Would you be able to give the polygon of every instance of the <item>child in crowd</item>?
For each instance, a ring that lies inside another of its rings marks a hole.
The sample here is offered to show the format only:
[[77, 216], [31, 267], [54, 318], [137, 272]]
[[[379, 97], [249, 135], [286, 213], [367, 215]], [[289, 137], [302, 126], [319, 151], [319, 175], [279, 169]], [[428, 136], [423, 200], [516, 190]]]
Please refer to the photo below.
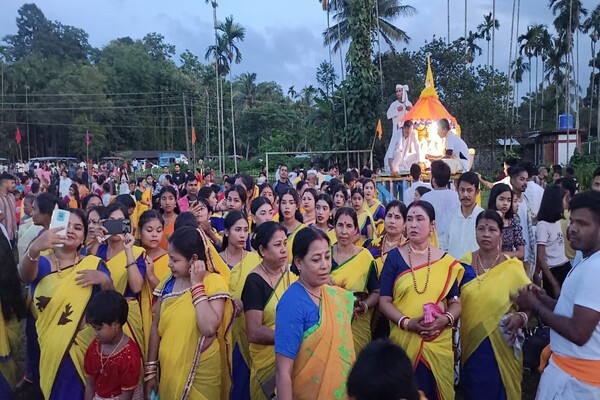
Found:
[[347, 384], [347, 392], [350, 400], [426, 400], [418, 389], [411, 362], [404, 350], [387, 340], [375, 340], [367, 345], [360, 353], [348, 377]]
[[93, 327], [95, 338], [88, 348], [84, 359], [84, 369], [86, 376], [86, 385], [85, 400], [102, 399], [109, 399], [129, 400], [133, 398], [134, 392], [141, 382], [141, 374], [142, 356], [138, 345], [124, 333], [122, 327], [126, 323], [128, 314], [128, 305], [126, 299], [116, 291], [102, 291], [93, 296], [89, 303], [85, 314], [87, 323]]

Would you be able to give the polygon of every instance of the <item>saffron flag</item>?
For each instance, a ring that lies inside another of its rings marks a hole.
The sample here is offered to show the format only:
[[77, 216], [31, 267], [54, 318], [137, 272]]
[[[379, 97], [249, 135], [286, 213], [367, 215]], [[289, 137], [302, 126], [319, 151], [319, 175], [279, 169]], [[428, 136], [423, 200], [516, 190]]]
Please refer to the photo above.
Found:
[[377, 129], [378, 139], [381, 140], [382, 138], [382, 133], [383, 135], [381, 119], [378, 120], [376, 131]]
[[15, 137], [17, 144], [20, 144], [22, 139], [22, 137], [19, 129], [17, 126], [16, 131], [16, 137]]
[[195, 127], [192, 127], [192, 134], [191, 139], [192, 145], [195, 145], [196, 141], [197, 140]]
[[90, 137], [89, 130], [86, 130], [86, 145], [89, 146], [91, 142]]

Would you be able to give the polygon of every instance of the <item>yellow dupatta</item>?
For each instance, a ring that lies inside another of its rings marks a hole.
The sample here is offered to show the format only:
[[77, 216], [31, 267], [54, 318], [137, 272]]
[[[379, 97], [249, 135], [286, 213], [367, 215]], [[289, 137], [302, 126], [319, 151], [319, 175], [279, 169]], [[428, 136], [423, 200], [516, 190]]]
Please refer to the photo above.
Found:
[[[252, 252], [248, 252], [244, 258], [231, 269], [229, 286], [231, 295], [233, 299], [240, 300], [244, 285], [249, 274], [261, 261], [260, 256], [256, 253]], [[240, 351], [248, 367], [250, 367], [252, 362], [250, 355], [248, 338], [246, 334], [245, 319], [242, 309], [234, 321], [232, 331], [233, 343], [237, 343]]]
[[[424, 341], [418, 334], [402, 330], [395, 323], [390, 323], [390, 339], [405, 350], [415, 368], [419, 362], [423, 362], [432, 372], [436, 381], [438, 392], [444, 400], [454, 400], [454, 356], [452, 346], [452, 329], [446, 329], [432, 341]], [[411, 269], [407, 269], [397, 277], [394, 285], [393, 304], [401, 313], [411, 318], [417, 318], [423, 315], [423, 304], [430, 302], [437, 304], [444, 301], [455, 281], [461, 282], [464, 272], [464, 267], [456, 260], [448, 255], [444, 255], [441, 259], [432, 263], [430, 270], [430, 276], [425, 293], [419, 294], [415, 291]], [[421, 286], [427, 281], [427, 264], [413, 268], [415, 279]]]
[[[331, 277], [335, 285], [352, 292], [366, 292], [369, 275], [372, 268], [376, 268], [374, 260], [370, 252], [366, 249], [362, 249], [358, 254], [350, 258], [340, 265], [336, 269], [331, 271]], [[371, 321], [374, 309], [370, 309], [365, 315], [357, 316], [352, 320], [352, 331], [356, 355], [371, 341]]]
[[367, 240], [367, 237], [362, 234], [362, 230], [366, 225], [369, 220], [371, 225], [373, 229], [373, 238], [377, 237], [377, 232], [372, 215], [371, 214], [366, 203], [364, 203], [363, 210], [357, 214], [358, 222], [358, 236], [355, 242], [356, 246], [362, 247], [363, 243]]
[[81, 270], [96, 270], [102, 261], [99, 257], [89, 255], [85, 257], [75, 266], [47, 275], [37, 284], [33, 297], [34, 305], [38, 310], [38, 316], [36, 326], [40, 348], [40, 386], [45, 398], [49, 399], [60, 364], [65, 356], [71, 357], [74, 365], [81, 379], [81, 383], [85, 385], [85, 375], [83, 369], [83, 362], [86, 351], [94, 336], [93, 329], [85, 324], [80, 331], [80, 324], [84, 316], [85, 309], [92, 294], [92, 286], [83, 287], [77, 284], [75, 280]]
[[303, 339], [292, 369], [292, 391], [294, 400], [337, 399], [347, 399], [346, 386], [346, 380], [350, 370], [356, 358], [353, 344], [351, 340], [351, 319], [353, 312], [354, 296], [349, 292], [343, 289], [324, 285], [321, 291], [322, 296], [319, 309], [319, 322], [304, 333]]
[[17, 354], [18, 354], [21, 337], [21, 322], [13, 315], [8, 321], [4, 317], [0, 306], [0, 376], [4, 377], [9, 386], [13, 389], [17, 382], [18, 376]]
[[375, 225], [374, 230], [374, 235], [376, 231], [378, 236], [382, 234], [383, 234], [384, 228], [384, 219], [381, 219], [377, 221], [375, 221], [374, 217], [376, 214], [379, 207], [383, 207], [382, 203], [379, 200], [375, 199], [372, 205], [367, 207], [370, 213], [373, 217], [373, 221]]
[[[462, 365], [463, 365], [486, 338], [490, 339], [502, 380], [508, 399], [521, 399], [522, 358], [516, 359], [513, 349], [506, 344], [500, 331], [499, 326], [500, 320], [513, 307], [509, 296], [516, 293], [518, 289], [531, 283], [525, 272], [522, 262], [515, 258], [510, 258], [464, 285], [461, 291], [462, 308], [461, 323]], [[472, 253], [468, 253], [462, 261], [472, 264]]]
[[333, 245], [337, 243], [337, 238], [336, 234], [335, 229], [332, 228], [327, 232], [326, 233], [330, 240], [330, 245]]
[[[146, 275], [140, 296], [140, 304], [142, 320], [142, 326], [145, 348], [141, 349], [145, 359], [148, 349], [150, 333], [152, 322], [153, 290]], [[170, 270], [168, 267], [169, 258], [167, 252], [153, 261], [154, 265], [154, 273], [160, 282], [168, 275], [170, 274]]]
[[[251, 400], [268, 399], [263, 389], [263, 385], [268, 385], [268, 383], [274, 379], [275, 373], [275, 358], [274, 345], [263, 345], [250, 343], [250, 353], [252, 362], [251, 367], [250, 384]], [[289, 270], [283, 274], [266, 304], [263, 311], [262, 320], [263, 325], [274, 330], [275, 326], [276, 307], [283, 294], [291, 284], [299, 278]]]
[[[228, 399], [231, 385], [231, 349], [226, 339], [231, 337], [229, 330], [233, 317], [233, 304], [227, 300], [221, 324], [215, 339], [207, 348], [203, 349], [205, 338], [200, 332], [190, 290], [175, 293], [171, 293], [163, 297], [160, 311], [159, 334], [161, 340], [159, 350], [160, 372], [159, 397], [165, 399], [179, 399], [202, 400]], [[204, 280], [205, 289], [208, 300], [221, 299], [231, 300], [228, 290], [228, 286], [218, 273], [209, 273]]]
[[[144, 340], [145, 337], [143, 329], [144, 324], [143, 319], [142, 310], [138, 299], [127, 299], [129, 308], [128, 313], [128, 318], [127, 322], [123, 327], [124, 332], [139, 345], [145, 360], [145, 355], [146, 343]], [[124, 250], [123, 250], [105, 262], [110, 272], [115, 289], [119, 293], [124, 294], [127, 287], [128, 281], [126, 265], [127, 265], [127, 258]], [[139, 257], [144, 255], [144, 249], [134, 245], [132, 249], [135, 261], [137, 261]], [[150, 315], [145, 318], [151, 318]], [[132, 267], [137, 267], [137, 265]]]
[[287, 238], [288, 261], [289, 264], [291, 264], [293, 260], [292, 248], [294, 239], [297, 233], [302, 229], [306, 227], [307, 226], [301, 223], [293, 230], [294, 231], [288, 233]]

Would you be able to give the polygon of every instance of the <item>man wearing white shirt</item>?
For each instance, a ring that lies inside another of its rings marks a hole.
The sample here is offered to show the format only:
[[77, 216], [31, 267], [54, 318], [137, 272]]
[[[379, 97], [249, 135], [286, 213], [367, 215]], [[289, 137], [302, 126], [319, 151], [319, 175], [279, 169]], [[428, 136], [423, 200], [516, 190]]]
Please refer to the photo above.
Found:
[[470, 171], [462, 174], [457, 181], [458, 194], [461, 205], [451, 213], [443, 242], [447, 244], [447, 248], [441, 250], [445, 250], [454, 258], [459, 259], [467, 253], [477, 250], [479, 247], [476, 240], [476, 218], [484, 210], [476, 203], [476, 199], [479, 192], [479, 180], [476, 173]]
[[529, 175], [527, 169], [520, 164], [509, 168], [510, 184], [515, 194], [515, 201], [518, 205], [517, 215], [518, 214], [523, 233], [523, 238], [525, 242], [524, 251], [524, 264], [527, 275], [532, 278], [536, 263], [536, 249], [535, 226], [534, 222], [538, 212], [534, 212], [532, 201], [528, 196], [526, 192]]
[[392, 170], [392, 166], [389, 160], [394, 158], [394, 153], [400, 137], [402, 129], [401, 123], [402, 119], [411, 108], [414, 105], [408, 100], [407, 93], [409, 89], [407, 85], [396, 84], [396, 92], [397, 100], [391, 103], [387, 111], [387, 118], [392, 120], [392, 133], [390, 143], [384, 158], [386, 162], [386, 169]]
[[402, 200], [407, 206], [414, 201], [414, 197], [415, 191], [418, 187], [426, 187], [431, 189], [431, 185], [422, 181], [421, 173], [421, 169], [420, 165], [415, 163], [411, 165], [410, 170], [410, 175], [412, 179], [411, 185], [403, 194]]
[[573, 197], [569, 205], [570, 217], [569, 235], [573, 248], [582, 251], [584, 259], [572, 269], [563, 284], [558, 300], [551, 299], [542, 288], [532, 285], [521, 289], [515, 299], [518, 309], [538, 316], [550, 329], [550, 345], [552, 355], [541, 377], [536, 399], [540, 400], [561, 399], [561, 400], [600, 399], [600, 379], [598, 373], [600, 369], [600, 297], [597, 293], [600, 283], [600, 192], [586, 191]]
[[[459, 137], [455, 133], [450, 131], [450, 122], [446, 119], [440, 119], [437, 123], [437, 133], [445, 142], [445, 154], [441, 157], [444, 158], [455, 159], [461, 162], [462, 168], [462, 172], [468, 171], [469, 167], [469, 157], [470, 159], [468, 148], [464, 140]], [[432, 155], [428, 155], [427, 158], [432, 159], [441, 158], [438, 156]]]
[[391, 167], [391, 173], [397, 173], [402, 170], [408, 170], [413, 163], [417, 163], [421, 160], [420, 146], [416, 135], [413, 129], [413, 123], [410, 119], [404, 122], [402, 129], [402, 134], [400, 135], [393, 153], [393, 158], [387, 162]]
[[431, 183], [433, 190], [423, 195], [420, 200], [426, 201], [433, 205], [435, 212], [435, 222], [439, 243], [441, 249], [446, 249], [448, 244], [443, 241], [446, 239], [445, 233], [448, 227], [449, 216], [452, 214], [453, 210], [460, 207], [460, 203], [458, 195], [456, 192], [447, 188], [451, 175], [450, 167], [441, 160], [436, 160], [431, 163]]

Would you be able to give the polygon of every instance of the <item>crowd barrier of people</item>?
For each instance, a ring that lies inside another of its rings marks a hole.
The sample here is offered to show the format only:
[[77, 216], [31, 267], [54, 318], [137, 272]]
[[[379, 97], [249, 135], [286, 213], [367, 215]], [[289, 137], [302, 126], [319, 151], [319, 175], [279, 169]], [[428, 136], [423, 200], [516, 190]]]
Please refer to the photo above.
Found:
[[[451, 168], [441, 160], [431, 161], [431, 182], [423, 183], [417, 163], [410, 167], [412, 183], [403, 200], [381, 204], [373, 174], [369, 169], [340, 171], [338, 166], [290, 175], [287, 165], [280, 165], [273, 183], [244, 174], [224, 177], [223, 186], [216, 184], [214, 172], [196, 173], [166, 166], [162, 174], [129, 179], [129, 168], [79, 168], [38, 166], [35, 172], [1, 173], [0, 184], [0, 398], [9, 399], [19, 390], [38, 388], [44, 399], [356, 399], [454, 399], [457, 386], [465, 399], [519, 399], [530, 328], [539, 325], [550, 329], [549, 346], [538, 354], [544, 368], [537, 394], [539, 399], [600, 399], [600, 299], [595, 292], [600, 284], [600, 187], [600, 170], [595, 173], [592, 190], [580, 191], [574, 177], [553, 176], [552, 181], [530, 165], [508, 158], [504, 177], [491, 184], [473, 172], [464, 172], [451, 184]], [[491, 188], [488, 204], [477, 204], [481, 185]], [[18, 346], [25, 345], [24, 374], [17, 362]], [[58, 210], [66, 210], [64, 224], [56, 228]]]

